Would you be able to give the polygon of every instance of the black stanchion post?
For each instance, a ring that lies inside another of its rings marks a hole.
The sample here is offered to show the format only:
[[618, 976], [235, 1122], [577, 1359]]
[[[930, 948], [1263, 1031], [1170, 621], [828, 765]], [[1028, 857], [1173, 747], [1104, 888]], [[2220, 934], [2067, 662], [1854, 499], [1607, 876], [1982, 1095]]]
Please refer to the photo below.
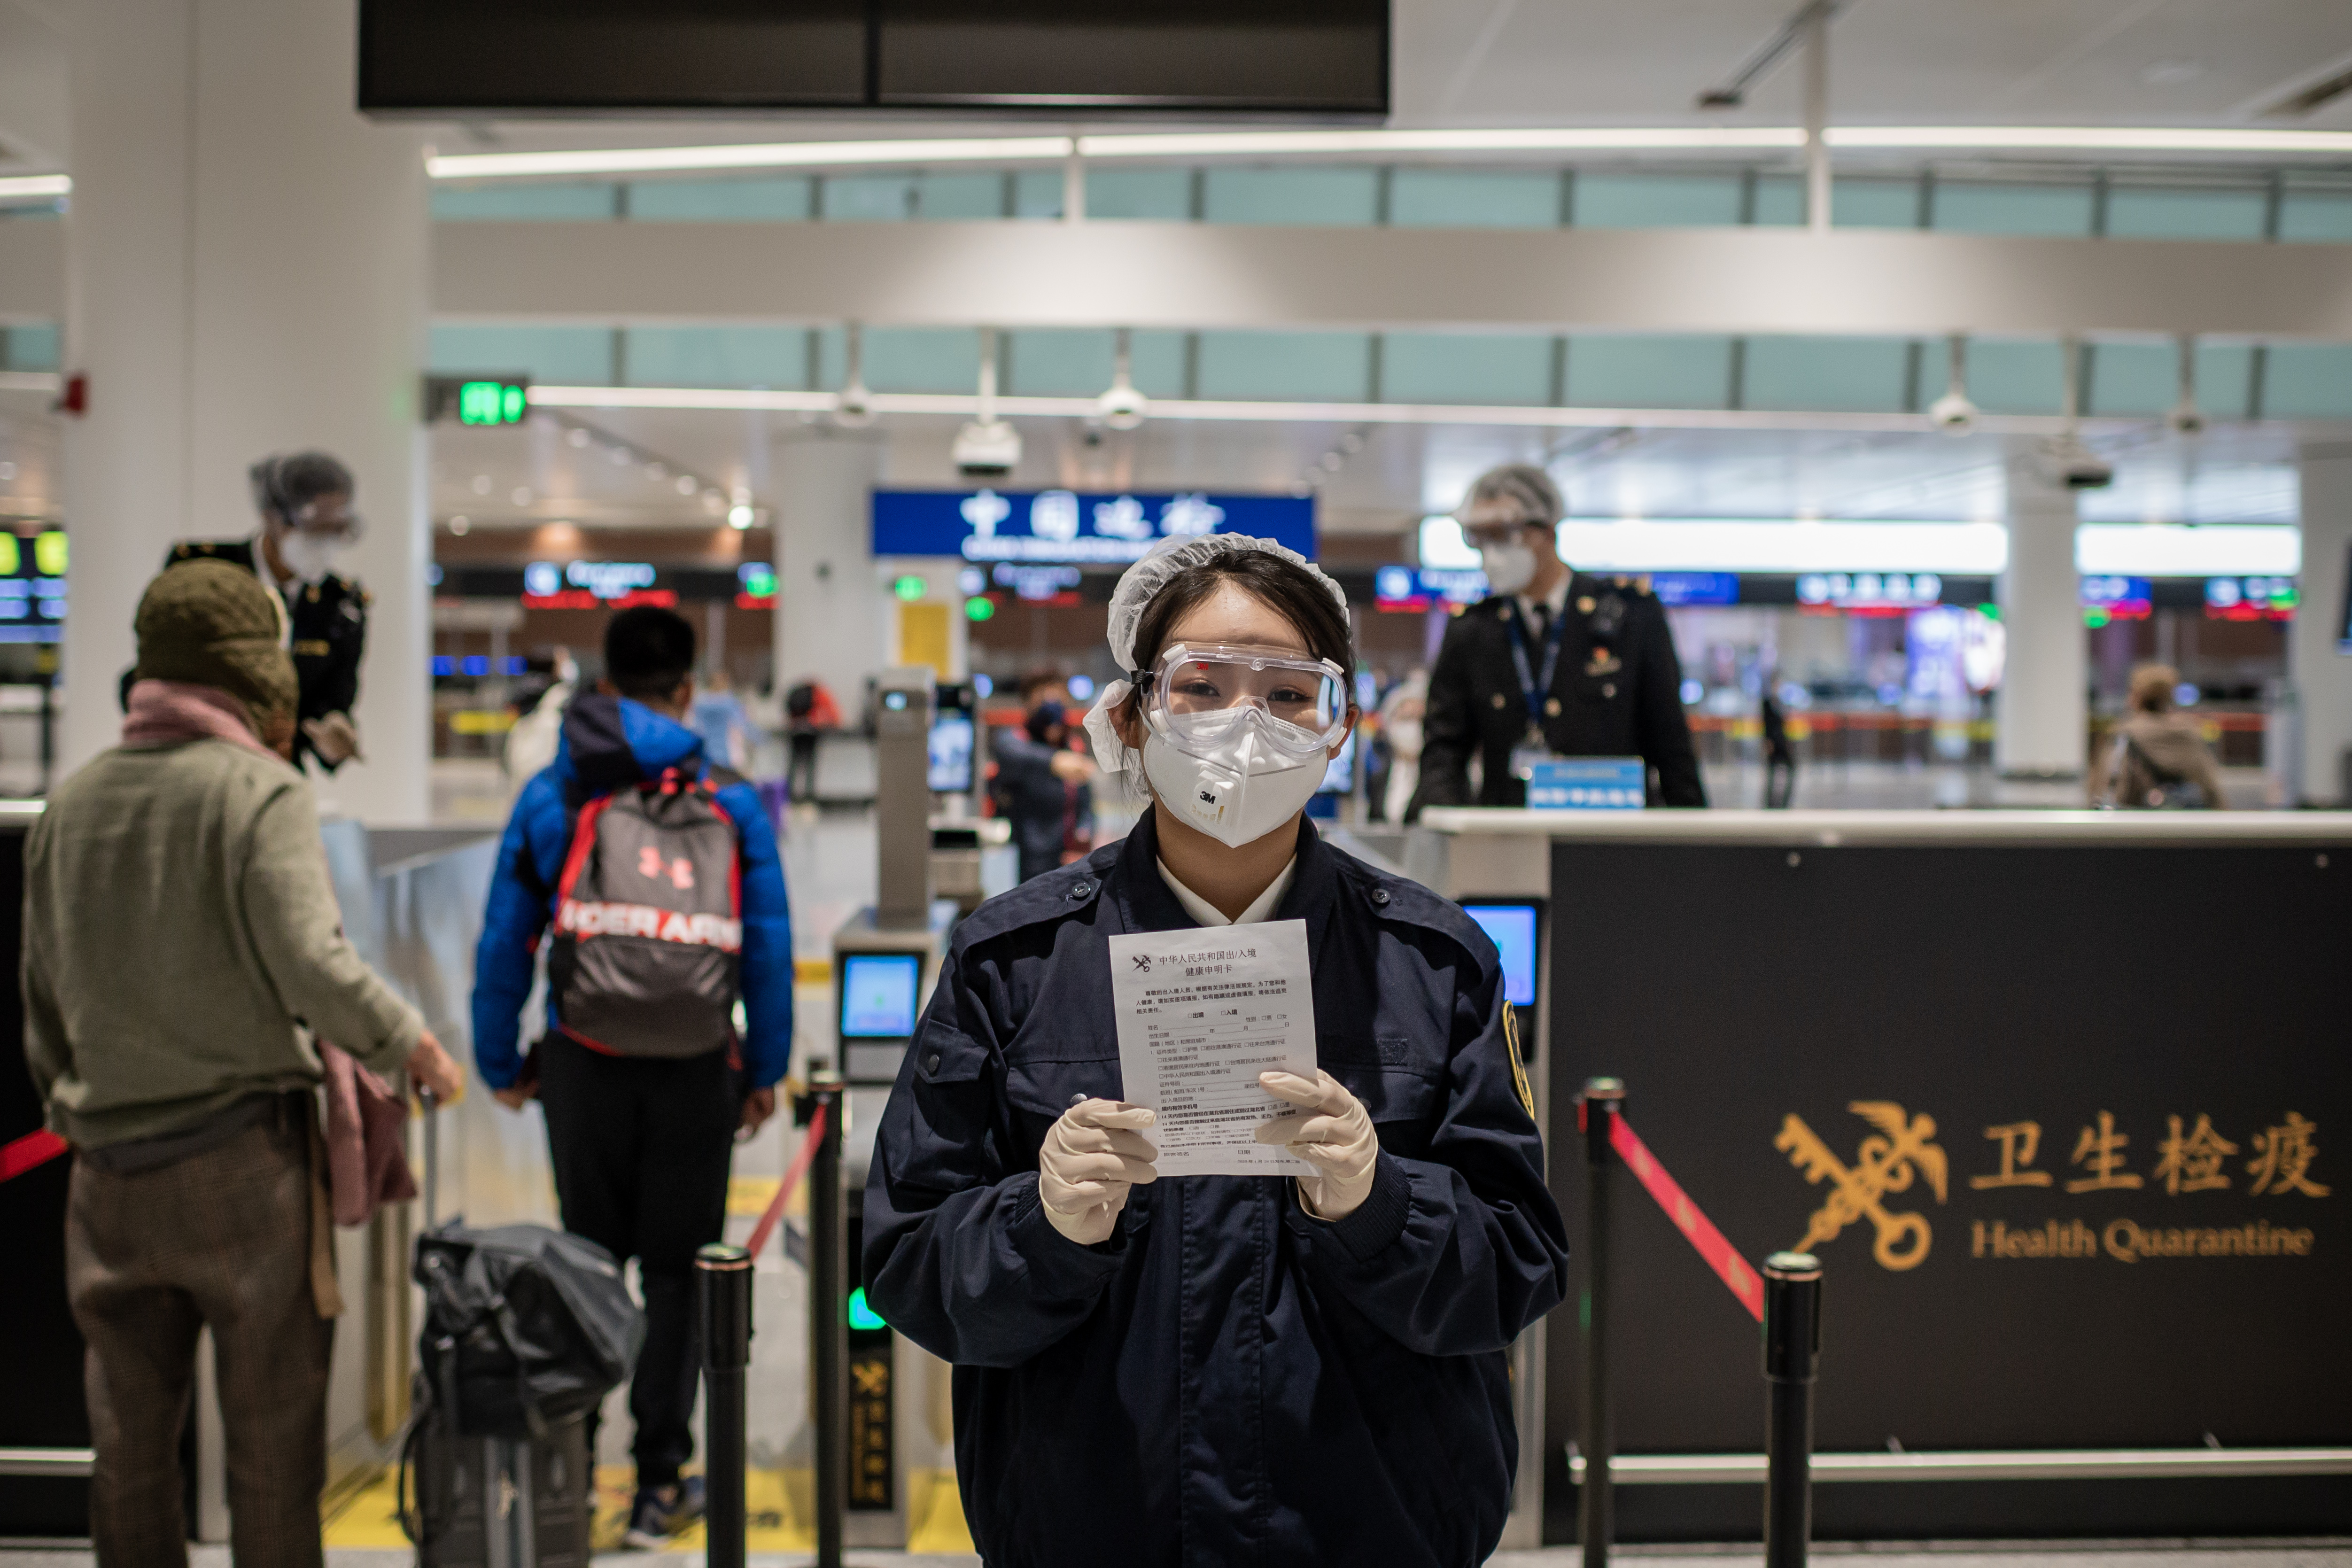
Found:
[[1803, 1568], [1808, 1557], [1811, 1524], [1810, 1458], [1812, 1442], [1812, 1401], [1820, 1342], [1821, 1265], [1811, 1254], [1783, 1252], [1772, 1255], [1765, 1263], [1766, 1307], [1763, 1329], [1764, 1369], [1769, 1389], [1767, 1447], [1768, 1473], [1765, 1509], [1765, 1568]]
[[815, 1508], [817, 1530], [817, 1568], [841, 1568], [846, 1493], [847, 1406], [845, 1297], [846, 1275], [845, 1204], [841, 1170], [843, 1083], [837, 1072], [822, 1068], [810, 1074], [812, 1109], [824, 1116], [823, 1133], [809, 1169], [811, 1371], [815, 1456]]
[[706, 1401], [707, 1568], [746, 1568], [746, 1384], [752, 1325], [752, 1258], [746, 1248], [726, 1243], [700, 1247], [696, 1257]]
[[1580, 1127], [1584, 1136], [1588, 1170], [1588, 1191], [1583, 1302], [1583, 1477], [1580, 1490], [1580, 1538], [1585, 1568], [1604, 1568], [1614, 1530], [1611, 1468], [1613, 1447], [1607, 1359], [1611, 1218], [1612, 1128], [1622, 1109], [1624, 1088], [1620, 1079], [1596, 1077], [1586, 1081], [1580, 1104]]

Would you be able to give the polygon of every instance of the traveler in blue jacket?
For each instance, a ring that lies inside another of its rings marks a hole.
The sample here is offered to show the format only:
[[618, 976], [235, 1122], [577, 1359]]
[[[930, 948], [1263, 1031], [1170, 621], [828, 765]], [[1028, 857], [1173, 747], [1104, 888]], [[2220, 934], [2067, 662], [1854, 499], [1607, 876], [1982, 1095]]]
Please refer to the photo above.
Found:
[[[522, 788], [501, 844], [478, 953], [472, 1011], [477, 1066], [501, 1102], [517, 1110], [536, 1093], [543, 1107], [563, 1226], [640, 1264], [647, 1331], [631, 1386], [637, 1492], [626, 1534], [631, 1544], [656, 1547], [701, 1515], [700, 1478], [682, 1479], [699, 1377], [692, 1272], [696, 1248], [721, 1239], [732, 1142], [771, 1118], [793, 1038], [793, 955], [786, 893], [772, 828], [751, 784], [705, 761], [700, 738], [688, 727], [696, 641], [690, 625], [668, 609], [645, 605], [618, 612], [606, 630], [604, 681], [570, 704], [555, 761]], [[557, 929], [545, 1032], [527, 1058], [518, 1051], [519, 1018], [533, 983], [535, 956], [552, 920]], [[642, 785], [696, 826], [666, 837], [613, 803]], [[663, 908], [725, 906], [730, 878], [740, 885], [732, 910], [661, 919]], [[614, 823], [639, 826], [640, 840], [625, 847], [609, 837]], [[652, 991], [684, 975], [691, 989], [676, 1003]], [[709, 805], [675, 799], [680, 788], [700, 783]], [[584, 868], [599, 890], [567, 899]], [[730, 1016], [739, 995], [747, 1026], [738, 1041]], [[571, 1028], [559, 1015], [558, 993], [576, 1003]], [[584, 867], [590, 848], [610, 864]]]
[[[1087, 723], [1107, 770], [1138, 769], [1154, 805], [1127, 838], [990, 901], [961, 924], [880, 1126], [864, 1205], [868, 1300], [914, 1342], [953, 1363], [958, 1476], [975, 1541], [991, 1568], [1121, 1564], [1344, 1563], [1473, 1568], [1496, 1546], [1517, 1465], [1505, 1348], [1563, 1297], [1567, 1253], [1494, 947], [1456, 906], [1326, 845], [1300, 813], [1356, 717], [1344, 679], [1351, 657], [1344, 595], [1314, 567], [1268, 542], [1218, 534], [1163, 545], [1123, 576], [1109, 614], [1112, 651], [1130, 677], [1108, 688]], [[1155, 1178], [1150, 1110], [1121, 1104], [1108, 938], [1272, 919], [1306, 921], [1318, 1045], [1315, 1079], [1267, 1073], [1261, 1085], [1310, 1112], [1258, 1129], [1312, 1164], [1316, 1176]]]

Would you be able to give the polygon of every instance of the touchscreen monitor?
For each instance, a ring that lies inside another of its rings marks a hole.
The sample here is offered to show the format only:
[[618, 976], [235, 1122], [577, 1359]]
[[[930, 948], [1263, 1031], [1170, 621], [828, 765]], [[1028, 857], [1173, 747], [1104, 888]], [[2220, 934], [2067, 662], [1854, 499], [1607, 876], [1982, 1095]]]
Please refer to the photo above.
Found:
[[844, 1039], [904, 1039], [911, 1037], [916, 1027], [920, 957], [912, 953], [853, 953], [843, 956], [840, 982], [840, 1034]]
[[929, 734], [929, 788], [935, 793], [961, 794], [970, 792], [973, 784], [974, 723], [970, 710], [953, 710], [940, 712], [933, 722]]

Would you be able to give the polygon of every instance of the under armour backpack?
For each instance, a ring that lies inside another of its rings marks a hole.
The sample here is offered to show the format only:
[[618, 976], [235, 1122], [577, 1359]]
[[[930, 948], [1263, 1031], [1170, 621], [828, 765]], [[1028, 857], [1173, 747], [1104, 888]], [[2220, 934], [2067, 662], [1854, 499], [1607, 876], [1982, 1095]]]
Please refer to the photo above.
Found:
[[675, 769], [656, 780], [592, 799], [580, 808], [559, 882], [549, 977], [557, 1014], [564, 1032], [601, 1049], [629, 1057], [689, 1058], [732, 1044], [741, 950], [740, 861], [737, 829], [708, 783], [683, 778]]

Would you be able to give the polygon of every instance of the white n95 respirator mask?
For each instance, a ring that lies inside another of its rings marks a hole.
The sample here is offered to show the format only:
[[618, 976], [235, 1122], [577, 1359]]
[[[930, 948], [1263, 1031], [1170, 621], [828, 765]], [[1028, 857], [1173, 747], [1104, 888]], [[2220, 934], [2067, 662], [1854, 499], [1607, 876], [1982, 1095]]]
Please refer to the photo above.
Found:
[[1329, 749], [1346, 736], [1348, 710], [1343, 672], [1334, 664], [1262, 647], [1179, 644], [1167, 648], [1155, 671], [1137, 676], [1148, 732], [1142, 751], [1143, 770], [1158, 799], [1183, 822], [1231, 847], [1241, 847], [1283, 826], [1308, 802], [1327, 773]]
[[1519, 542], [1486, 544], [1480, 549], [1483, 570], [1491, 591], [1503, 595], [1516, 595], [1528, 586], [1536, 574], [1537, 558], [1533, 548]]

